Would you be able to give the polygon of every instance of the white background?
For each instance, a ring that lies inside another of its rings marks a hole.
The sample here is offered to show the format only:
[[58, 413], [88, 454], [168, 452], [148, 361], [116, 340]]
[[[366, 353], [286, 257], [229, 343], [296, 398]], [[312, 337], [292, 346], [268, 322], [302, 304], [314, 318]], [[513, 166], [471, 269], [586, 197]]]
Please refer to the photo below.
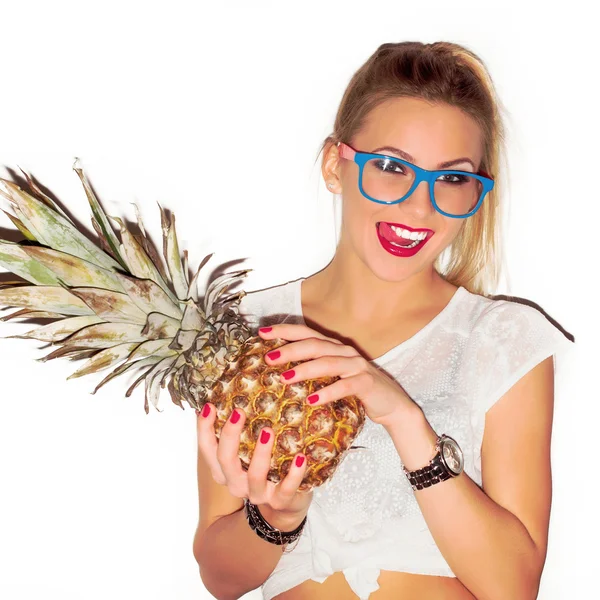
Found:
[[[250, 290], [310, 275], [329, 262], [336, 244], [332, 199], [324, 185], [317, 156], [319, 144], [330, 133], [337, 105], [351, 76], [381, 43], [409, 40], [458, 42], [475, 51], [487, 64], [508, 113], [510, 181], [510, 230], [506, 236], [509, 278], [495, 291], [533, 300], [577, 339], [562, 373], [557, 391], [553, 447], [554, 493], [549, 552], [539, 597], [545, 600], [586, 597], [597, 587], [597, 427], [600, 395], [595, 385], [598, 327], [596, 270], [598, 210], [598, 100], [594, 91], [598, 75], [596, 33], [584, 2], [561, 4], [458, 2], [206, 2], [25, 2], [1, 3], [0, 164], [3, 178], [19, 166], [30, 172], [88, 225], [88, 205], [72, 163], [77, 155], [109, 214], [133, 218], [132, 202], [137, 202], [155, 240], [161, 232], [157, 202], [175, 211], [181, 243], [195, 266], [208, 252], [216, 252], [205, 272], [237, 257], [254, 270], [246, 282]], [[191, 549], [198, 516], [195, 415], [172, 404], [166, 392], [161, 398], [162, 413], [144, 414], [142, 391], [125, 400], [126, 381], [112, 382], [94, 396], [89, 394], [101, 376], [64, 381], [76, 367], [66, 360], [43, 364], [34, 360], [46, 353], [39, 342], [0, 338], [2, 384], [0, 402], [0, 597], [7, 600], [195, 599], [211, 597], [201, 583]], [[3, 336], [30, 330], [30, 326], [0, 323]], [[260, 598], [258, 590], [244, 598]]]

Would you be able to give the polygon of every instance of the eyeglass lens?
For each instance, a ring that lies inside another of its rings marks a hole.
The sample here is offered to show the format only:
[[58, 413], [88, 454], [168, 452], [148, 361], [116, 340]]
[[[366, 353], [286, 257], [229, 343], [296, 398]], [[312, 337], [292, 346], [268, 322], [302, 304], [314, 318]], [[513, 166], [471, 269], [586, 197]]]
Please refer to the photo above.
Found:
[[[406, 195], [415, 181], [416, 173], [410, 166], [387, 158], [372, 158], [364, 164], [362, 176], [362, 186], [365, 193], [375, 199], [380, 201], [389, 202], [398, 200]], [[480, 180], [467, 174], [446, 174], [438, 176], [433, 186], [433, 193], [436, 204], [442, 211], [455, 216], [459, 216], [469, 213], [475, 206], [481, 197], [483, 185]]]

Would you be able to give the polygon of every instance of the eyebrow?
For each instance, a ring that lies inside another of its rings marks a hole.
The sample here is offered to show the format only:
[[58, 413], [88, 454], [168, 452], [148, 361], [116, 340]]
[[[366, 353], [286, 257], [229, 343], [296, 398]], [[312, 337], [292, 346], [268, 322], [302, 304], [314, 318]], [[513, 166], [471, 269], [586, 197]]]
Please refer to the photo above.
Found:
[[[382, 146], [384, 147], [379, 147], [371, 151], [371, 153], [377, 153], [383, 151], [388, 151], [398, 155], [404, 159], [414, 164], [416, 159], [406, 152], [400, 149], [396, 148], [392, 146]], [[466, 162], [472, 165], [473, 169], [476, 170], [476, 168], [472, 160], [466, 157], [461, 157], [463, 158], [454, 159], [450, 161], [443, 162], [438, 165], [439, 169], [444, 169], [450, 167], [459, 163]]]

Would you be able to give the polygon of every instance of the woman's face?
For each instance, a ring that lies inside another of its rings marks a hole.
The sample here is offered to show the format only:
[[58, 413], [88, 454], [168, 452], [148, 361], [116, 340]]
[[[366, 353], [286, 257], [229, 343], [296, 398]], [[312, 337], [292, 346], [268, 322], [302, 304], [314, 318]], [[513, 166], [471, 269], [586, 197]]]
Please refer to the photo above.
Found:
[[[400, 281], [424, 270], [433, 270], [434, 261], [442, 251], [452, 243], [466, 220], [444, 216], [436, 211], [431, 202], [427, 182], [422, 181], [408, 198], [400, 203], [389, 205], [372, 202], [361, 194], [358, 185], [359, 168], [356, 163], [339, 158], [337, 147], [332, 146], [323, 164], [323, 174], [326, 181], [335, 183], [328, 190], [342, 195], [342, 232], [337, 252], [352, 253], [381, 279], [388, 281]], [[480, 128], [473, 119], [461, 110], [445, 104], [432, 105], [423, 100], [412, 98], [395, 98], [382, 103], [371, 112], [363, 129], [349, 143], [356, 151], [372, 152], [405, 158], [390, 150], [376, 150], [384, 146], [396, 147], [411, 155], [410, 162], [428, 170], [447, 168], [475, 172], [480, 168], [483, 146]], [[416, 254], [408, 257], [398, 256], [387, 251], [379, 238], [379, 232], [389, 232], [389, 228], [378, 229], [380, 222], [405, 225], [413, 229], [431, 229], [434, 233]], [[446, 168], [439, 165], [459, 158], [469, 158], [475, 166], [464, 160]]]

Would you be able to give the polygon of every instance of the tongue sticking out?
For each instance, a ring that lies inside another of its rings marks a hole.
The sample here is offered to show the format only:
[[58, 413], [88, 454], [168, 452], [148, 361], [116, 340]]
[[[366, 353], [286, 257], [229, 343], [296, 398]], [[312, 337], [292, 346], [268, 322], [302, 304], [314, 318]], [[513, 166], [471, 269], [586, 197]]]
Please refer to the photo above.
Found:
[[382, 237], [388, 241], [404, 246], [408, 246], [415, 242], [413, 240], [407, 239], [396, 235], [389, 225], [383, 222], [380, 222], [379, 227], [379, 231]]

